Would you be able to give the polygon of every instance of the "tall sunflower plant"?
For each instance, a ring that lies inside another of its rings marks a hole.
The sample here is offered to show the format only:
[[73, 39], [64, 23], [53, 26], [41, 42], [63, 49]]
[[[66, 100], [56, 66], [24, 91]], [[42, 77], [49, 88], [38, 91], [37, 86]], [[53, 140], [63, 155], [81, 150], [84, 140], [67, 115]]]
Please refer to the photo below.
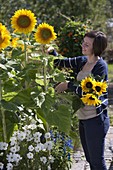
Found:
[[[93, 75], [89, 75], [89, 76], [84, 78], [83, 80], [78, 83], [78, 86], [81, 87], [82, 92], [82, 96], [81, 97], [77, 96], [76, 95], [73, 99], [73, 107], [75, 112], [80, 108], [86, 105], [92, 106], [96, 106], [100, 104], [101, 104], [101, 100], [100, 99], [103, 94], [107, 92], [108, 85], [106, 81], [104, 81], [104, 77], [99, 77], [101, 76], [94, 77]], [[75, 106], [74, 107], [75, 100], [76, 102]], [[77, 100], [79, 101], [76, 101]]]
[[[13, 32], [11, 34], [4, 25], [0, 22], [0, 51], [1, 49], [0, 58], [0, 154], [0, 167], [2, 170], [4, 166], [7, 166], [7, 169], [11, 169], [16, 168], [23, 157], [16, 152], [20, 152], [20, 145], [26, 147], [28, 146], [24, 144], [27, 142], [26, 135], [23, 131], [23, 127], [29, 124], [31, 128], [31, 126], [27, 117], [32, 117], [33, 120], [35, 120], [35, 131], [40, 132], [42, 135], [38, 137], [41, 141], [44, 134], [50, 132], [52, 127], [52, 133], [49, 139], [43, 140], [43, 144], [50, 140], [55, 144], [55, 138], [52, 138], [53, 134], [55, 133], [56, 129], [59, 134], [63, 133], [58, 140], [61, 140], [56, 145], [56, 150], [62, 148], [62, 156], [60, 155], [61, 149], [55, 158], [55, 163], [51, 165], [51, 151], [43, 147], [40, 151], [42, 159], [38, 161], [40, 161], [39, 170], [41, 166], [46, 169], [50, 169], [53, 165], [53, 170], [57, 166], [60, 161], [62, 169], [68, 168], [70, 161], [69, 150], [70, 146], [67, 153], [66, 146], [64, 141], [67, 141], [67, 136], [69, 135], [71, 127], [71, 117], [70, 112], [72, 108], [71, 105], [71, 97], [65, 94], [65, 96], [61, 95], [56, 95], [54, 90], [54, 86], [57, 82], [64, 81], [65, 77], [61, 71], [54, 68], [53, 64], [54, 56], [47, 54], [47, 48], [51, 45], [56, 46], [55, 41], [57, 36], [54, 30], [53, 26], [46, 23], [39, 24], [36, 28], [37, 20], [34, 14], [30, 10], [22, 9], [15, 12], [11, 19], [11, 24]], [[27, 147], [26, 155], [28, 162], [23, 162], [23, 166], [24, 164], [28, 165], [27, 169], [37, 169], [37, 167], [33, 167], [33, 151], [37, 155], [39, 151], [39, 141], [36, 146], [29, 146], [30, 150]], [[15, 141], [15, 133], [17, 136], [17, 132], [22, 135], [18, 147]], [[9, 147], [9, 142], [10, 144], [13, 137], [13, 145]], [[37, 147], [37, 151], [32, 148]], [[31, 143], [33, 139], [31, 134]], [[65, 159], [65, 163], [61, 160]], [[32, 168], [28, 167], [32, 164]], [[55, 154], [54, 149], [52, 152]], [[55, 126], [56, 127], [55, 132], [54, 130]], [[22, 151], [22, 152], [24, 156], [24, 151]], [[62, 146], [59, 145], [62, 143]], [[49, 164], [47, 163], [49, 160]], [[50, 155], [47, 157], [45, 156]]]

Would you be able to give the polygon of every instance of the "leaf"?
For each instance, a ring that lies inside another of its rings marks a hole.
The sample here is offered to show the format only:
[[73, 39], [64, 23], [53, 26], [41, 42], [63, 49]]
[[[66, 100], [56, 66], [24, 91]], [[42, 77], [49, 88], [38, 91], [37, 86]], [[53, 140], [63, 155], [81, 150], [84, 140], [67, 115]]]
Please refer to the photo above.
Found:
[[[5, 113], [6, 127], [7, 138], [9, 142], [9, 140], [13, 132], [15, 126], [16, 125], [14, 124], [19, 122], [19, 119], [18, 114], [17, 116], [14, 112], [8, 111], [3, 112]], [[1, 122], [2, 118], [1, 113], [0, 115], [0, 141], [3, 141], [3, 134], [2, 121]]]
[[64, 105], [60, 105], [59, 107], [58, 105], [58, 109], [54, 111], [46, 112], [46, 119], [49, 124], [49, 125], [53, 125], [58, 127], [59, 129], [60, 130], [68, 134], [70, 130], [71, 126], [71, 114], [69, 108], [68, 110], [68, 106]]
[[72, 106], [75, 113], [78, 109], [79, 109], [84, 106], [82, 101], [78, 95], [74, 95], [73, 98], [72, 102]]
[[7, 66], [6, 68], [3, 64], [0, 63], [0, 68], [5, 69], [3, 70], [7, 70]]
[[1, 102], [1, 106], [6, 110], [13, 111], [17, 111], [17, 106], [13, 103], [9, 101], [2, 100]]
[[36, 81], [35, 79], [36, 83], [42, 86], [44, 86], [44, 82], [43, 79], [36, 79]]
[[10, 101], [16, 104], [17, 105], [25, 105], [27, 107], [34, 107], [35, 105], [35, 103], [31, 96], [31, 91], [32, 93], [31, 89], [27, 89], [20, 91], [17, 95], [13, 97]]

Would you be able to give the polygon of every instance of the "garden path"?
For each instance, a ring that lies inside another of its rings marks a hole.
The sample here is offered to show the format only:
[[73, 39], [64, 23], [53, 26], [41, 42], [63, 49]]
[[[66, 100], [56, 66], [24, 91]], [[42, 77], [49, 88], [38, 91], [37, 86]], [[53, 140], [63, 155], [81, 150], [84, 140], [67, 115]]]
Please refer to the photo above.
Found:
[[[110, 126], [109, 130], [106, 137], [105, 152], [105, 157], [107, 168], [109, 170], [113, 170], [113, 126]], [[71, 170], [90, 170], [89, 166], [85, 159], [84, 154], [82, 149], [80, 149], [74, 153], [73, 156], [73, 162]]]

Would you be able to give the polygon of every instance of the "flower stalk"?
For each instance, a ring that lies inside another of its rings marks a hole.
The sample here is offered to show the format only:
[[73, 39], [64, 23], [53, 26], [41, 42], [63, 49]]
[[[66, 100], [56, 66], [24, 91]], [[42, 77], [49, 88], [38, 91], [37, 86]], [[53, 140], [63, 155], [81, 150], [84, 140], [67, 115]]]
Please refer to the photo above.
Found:
[[44, 89], [46, 93], [47, 91], [47, 76], [46, 78], [47, 70], [46, 66], [47, 64], [47, 60], [44, 58], [43, 62], [44, 61], [43, 73], [44, 71]]
[[43, 62], [43, 70], [44, 84], [44, 90], [46, 94], [47, 91], [47, 67], [48, 61], [46, 55], [45, 49], [45, 45], [43, 45], [42, 48]]
[[2, 106], [1, 107], [2, 95], [2, 80], [0, 80], [0, 106], [2, 118], [3, 132], [3, 139], [5, 143], [7, 140], [6, 126], [6, 123], [4, 110]]
[[[25, 63], [24, 67], [26, 68], [28, 61], [27, 49], [27, 45], [26, 42], [27, 38], [25, 34], [24, 36], [24, 49], [25, 59]], [[28, 82], [26, 80], [25, 82], [25, 88], [29, 87], [28, 86]]]

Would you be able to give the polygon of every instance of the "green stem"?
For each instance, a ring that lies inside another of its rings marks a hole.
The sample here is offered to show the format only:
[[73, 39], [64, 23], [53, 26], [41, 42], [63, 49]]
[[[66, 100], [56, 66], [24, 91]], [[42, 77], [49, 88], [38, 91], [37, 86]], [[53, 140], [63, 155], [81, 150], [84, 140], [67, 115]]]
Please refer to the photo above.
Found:
[[46, 93], [47, 91], [47, 67], [48, 61], [46, 55], [45, 49], [45, 45], [43, 45], [42, 48], [43, 62], [43, 69], [44, 83], [44, 89]]
[[2, 80], [0, 80], [0, 108], [2, 116], [2, 120], [3, 130], [3, 138], [5, 142], [7, 141], [7, 137], [6, 128], [6, 123], [4, 110], [2, 106], [1, 107], [2, 94]]
[[27, 51], [26, 38], [25, 38], [24, 42], [24, 46], [25, 58], [25, 68], [28, 62]]
[[[28, 61], [27, 51], [27, 47], [26, 40], [27, 38], [24, 34], [24, 47], [25, 59], [25, 63], [24, 67], [26, 68]], [[28, 82], [26, 80], [25, 82], [25, 88], [29, 87], [28, 86]]]
[[47, 75], [46, 62], [47, 62], [45, 58], [44, 61], [44, 69], [43, 67], [44, 75], [44, 87], [46, 93], [47, 91], [47, 80], [46, 73]]

